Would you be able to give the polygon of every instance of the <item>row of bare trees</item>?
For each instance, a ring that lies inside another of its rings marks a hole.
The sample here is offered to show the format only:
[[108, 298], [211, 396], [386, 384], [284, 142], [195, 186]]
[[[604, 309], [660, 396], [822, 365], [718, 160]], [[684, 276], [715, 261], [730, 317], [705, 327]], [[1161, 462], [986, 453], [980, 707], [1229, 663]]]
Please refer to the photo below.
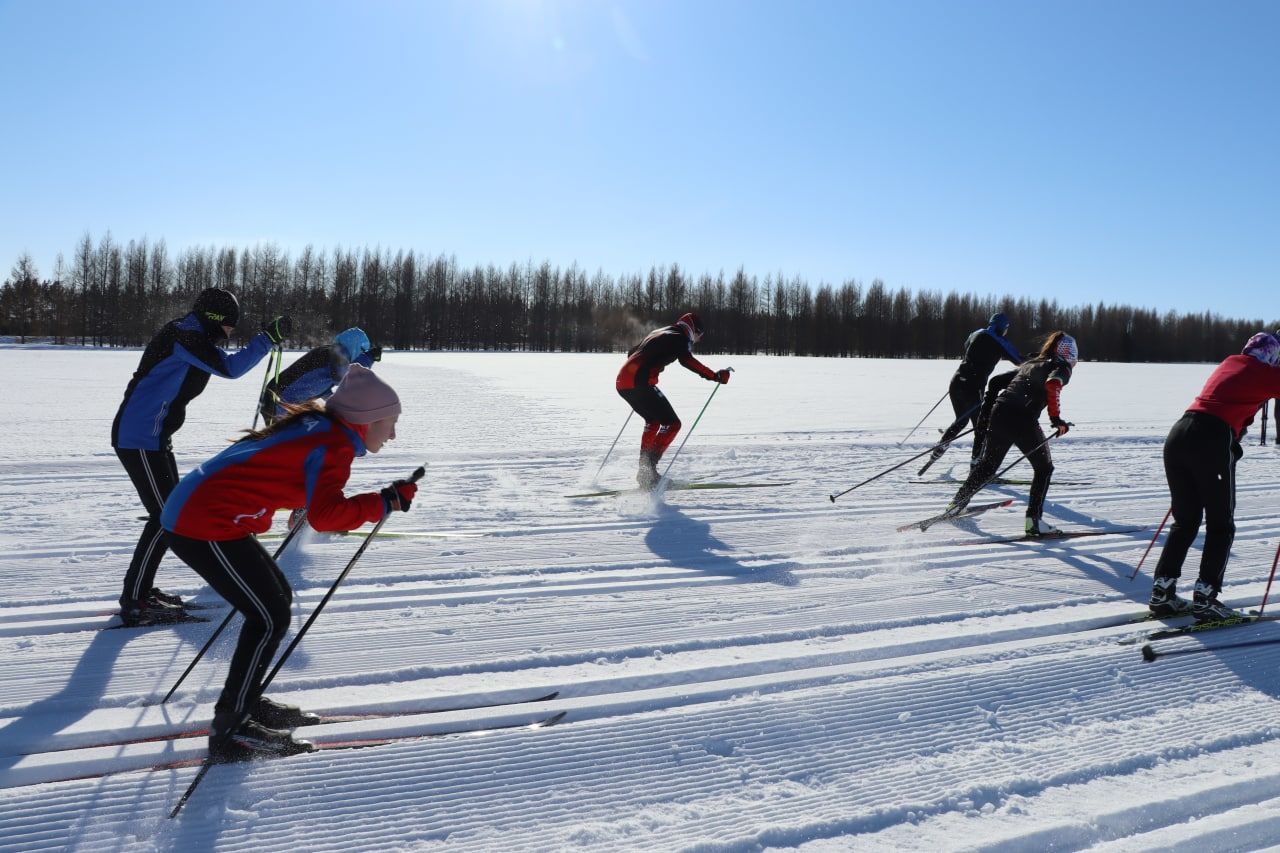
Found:
[[1013, 318], [1012, 339], [1025, 350], [1044, 332], [1062, 328], [1078, 337], [1085, 358], [1115, 361], [1215, 361], [1236, 350], [1253, 331], [1276, 326], [1206, 314], [1184, 314], [1118, 305], [1060, 306], [1056, 301], [892, 289], [880, 281], [813, 285], [801, 278], [768, 273], [763, 279], [745, 272], [690, 275], [676, 264], [618, 275], [534, 263], [462, 267], [452, 257], [380, 248], [317, 250], [309, 245], [294, 257], [270, 243], [245, 248], [194, 246], [172, 253], [163, 240], [120, 243], [109, 234], [95, 241], [86, 233], [67, 262], [61, 254], [50, 277], [42, 278], [30, 255], [21, 255], [0, 287], [0, 335], [97, 346], [141, 346], [164, 321], [185, 313], [199, 290], [217, 286], [236, 292], [242, 306], [241, 334], [248, 337], [262, 319], [284, 312], [294, 317], [294, 345], [315, 345], [352, 324], [363, 327], [374, 341], [398, 349], [610, 351], [627, 349], [650, 328], [671, 322], [686, 309], [700, 312], [709, 331], [699, 349], [710, 352], [792, 355], [953, 358], [960, 353], [965, 337], [998, 309]]

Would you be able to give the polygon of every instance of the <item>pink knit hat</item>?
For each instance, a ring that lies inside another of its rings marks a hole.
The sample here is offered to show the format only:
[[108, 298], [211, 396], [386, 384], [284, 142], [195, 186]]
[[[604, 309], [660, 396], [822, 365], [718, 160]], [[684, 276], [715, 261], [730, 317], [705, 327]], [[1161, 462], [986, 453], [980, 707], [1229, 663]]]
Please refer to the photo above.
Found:
[[347, 373], [333, 394], [326, 402], [326, 409], [333, 412], [352, 424], [369, 424], [401, 413], [401, 404], [394, 390], [368, 369], [358, 364], [351, 364]]

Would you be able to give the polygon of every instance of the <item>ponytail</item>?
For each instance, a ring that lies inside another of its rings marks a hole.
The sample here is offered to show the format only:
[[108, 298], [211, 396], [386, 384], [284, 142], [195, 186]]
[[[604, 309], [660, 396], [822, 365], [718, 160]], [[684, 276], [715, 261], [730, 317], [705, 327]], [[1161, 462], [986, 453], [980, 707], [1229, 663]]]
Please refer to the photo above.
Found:
[[1065, 332], [1059, 330], [1050, 333], [1045, 339], [1040, 349], [1035, 357], [1038, 360], [1048, 360], [1055, 357], [1055, 350], [1058, 344], [1065, 336]]
[[326, 410], [323, 403], [319, 401], [310, 401], [300, 404], [292, 404], [283, 402], [278, 403], [286, 412], [285, 416], [260, 429], [253, 430], [247, 429], [242, 431], [246, 434], [236, 441], [258, 440], [268, 437], [292, 425], [305, 416], [314, 415], [326, 415]]

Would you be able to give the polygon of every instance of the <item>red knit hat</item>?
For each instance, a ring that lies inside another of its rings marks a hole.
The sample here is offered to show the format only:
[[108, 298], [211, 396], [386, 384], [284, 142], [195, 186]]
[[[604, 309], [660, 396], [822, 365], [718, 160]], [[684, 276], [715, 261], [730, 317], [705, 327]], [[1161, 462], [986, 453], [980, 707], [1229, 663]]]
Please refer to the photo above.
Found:
[[333, 412], [352, 424], [369, 424], [401, 413], [401, 405], [395, 391], [370, 370], [358, 364], [352, 364], [344, 378], [326, 404], [326, 409]]

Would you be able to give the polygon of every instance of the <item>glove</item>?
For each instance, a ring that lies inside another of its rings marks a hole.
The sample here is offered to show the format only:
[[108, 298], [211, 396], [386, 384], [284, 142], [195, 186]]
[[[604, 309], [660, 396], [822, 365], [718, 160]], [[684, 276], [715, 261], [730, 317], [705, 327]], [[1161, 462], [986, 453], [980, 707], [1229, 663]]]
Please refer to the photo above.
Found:
[[1051, 425], [1055, 428], [1057, 436], [1061, 437], [1067, 433], [1072, 424], [1058, 417], [1055, 416], [1050, 418]]
[[264, 322], [261, 329], [268, 337], [272, 345], [278, 345], [282, 343], [283, 339], [291, 333], [292, 327], [291, 319], [287, 316], [279, 316], [271, 320]]
[[417, 484], [404, 480], [395, 481], [391, 486], [383, 488], [379, 493], [383, 500], [386, 514], [396, 510], [406, 512], [410, 509], [412, 501], [416, 494]]
[[368, 352], [369, 355], [373, 362], [379, 362], [382, 357], [382, 346], [373, 346]]
[[731, 373], [728, 369], [722, 369], [716, 372], [715, 379], [721, 384], [728, 384]]

